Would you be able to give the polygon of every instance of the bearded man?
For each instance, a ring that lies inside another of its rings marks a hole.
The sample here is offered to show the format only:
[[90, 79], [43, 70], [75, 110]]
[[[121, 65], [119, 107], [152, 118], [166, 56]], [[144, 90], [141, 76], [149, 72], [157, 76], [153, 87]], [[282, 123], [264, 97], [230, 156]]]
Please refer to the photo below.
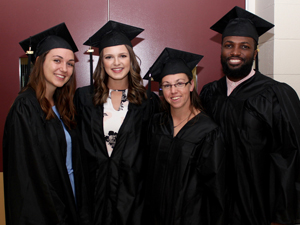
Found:
[[231, 225], [260, 225], [291, 224], [300, 217], [300, 164], [299, 150], [300, 146], [300, 105], [298, 96], [292, 88], [286, 84], [278, 82], [252, 69], [252, 65], [257, 55], [258, 37], [273, 27], [273, 25], [259, 17], [238, 7], [234, 8], [210, 28], [222, 34], [221, 63], [225, 77], [204, 86], [200, 95], [205, 110], [221, 127], [224, 134], [227, 150], [227, 158], [228, 164], [227, 177], [229, 193], [229, 216]]

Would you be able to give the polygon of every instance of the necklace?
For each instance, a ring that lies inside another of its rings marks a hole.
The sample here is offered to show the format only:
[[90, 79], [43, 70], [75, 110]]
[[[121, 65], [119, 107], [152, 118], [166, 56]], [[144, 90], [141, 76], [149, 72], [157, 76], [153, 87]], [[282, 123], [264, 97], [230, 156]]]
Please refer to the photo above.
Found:
[[178, 124], [175, 126], [172, 127], [175, 128], [179, 126], [181, 124], [191, 116], [192, 112], [188, 115], [188, 117], [183, 120]]

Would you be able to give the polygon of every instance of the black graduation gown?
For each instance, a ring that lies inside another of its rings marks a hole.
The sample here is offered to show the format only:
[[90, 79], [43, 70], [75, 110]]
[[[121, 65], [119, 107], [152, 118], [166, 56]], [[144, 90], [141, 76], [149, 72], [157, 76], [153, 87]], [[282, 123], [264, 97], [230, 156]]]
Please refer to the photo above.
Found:
[[227, 98], [227, 90], [226, 77], [206, 85], [201, 92], [200, 97], [207, 112], [221, 127], [225, 138], [230, 168], [229, 182], [232, 195], [232, 225], [268, 225], [272, 222], [290, 224], [295, 218], [300, 216], [300, 175], [299, 158], [300, 136], [300, 105], [298, 97], [294, 90], [286, 84], [278, 82], [257, 72], [254, 76], [242, 83]]
[[173, 138], [173, 123], [170, 115], [162, 113], [155, 115], [153, 119], [150, 146], [147, 179], [147, 185], [145, 207], [145, 220], [144, 224], [155, 225], [198, 225], [202, 224], [209, 225], [224, 224], [225, 214], [224, 203], [226, 191], [225, 182], [225, 150], [221, 130], [203, 111], [191, 120]]
[[78, 125], [81, 131], [89, 165], [91, 185], [90, 192], [94, 201], [93, 204], [93, 220], [95, 225], [110, 225], [114, 224], [123, 225], [140, 225], [143, 202], [143, 198], [142, 191], [144, 175], [143, 163], [143, 157], [147, 142], [147, 130], [150, 114], [158, 109], [158, 96], [154, 94], [140, 105], [135, 105], [129, 102], [128, 111], [124, 120], [119, 130], [116, 142], [111, 157], [108, 156], [104, 135], [103, 126], [103, 105], [94, 106], [92, 102], [93, 95], [91, 93], [89, 86], [77, 89], [75, 96], [75, 103], [78, 114]]
[[68, 130], [72, 139], [72, 154], [77, 206], [76, 206], [66, 166], [66, 144], [64, 132], [62, 125], [58, 118], [49, 120], [45, 120], [45, 116], [36, 98], [35, 93], [31, 88], [20, 94], [19, 94], [11, 108], [7, 117], [4, 131], [3, 146], [4, 189], [5, 199], [6, 221], [7, 225], [73, 225], [90, 224], [86, 193], [84, 170], [81, 160], [81, 153], [79, 148], [78, 137], [75, 130]]

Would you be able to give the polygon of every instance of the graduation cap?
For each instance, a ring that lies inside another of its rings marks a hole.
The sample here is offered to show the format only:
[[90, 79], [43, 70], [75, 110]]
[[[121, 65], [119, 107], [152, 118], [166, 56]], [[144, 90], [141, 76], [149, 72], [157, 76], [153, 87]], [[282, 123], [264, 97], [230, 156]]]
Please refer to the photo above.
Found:
[[188, 76], [192, 78], [193, 76], [192, 71], [200, 61], [203, 57], [202, 55], [195, 54], [170, 48], [165, 48], [156, 60], [144, 77], [144, 79], [149, 79], [152, 77], [154, 81], [156, 81], [160, 82], [164, 76], [172, 74], [183, 73], [187, 74]]
[[236, 6], [231, 10], [212, 26], [209, 28], [215, 31], [221, 33], [223, 38], [227, 36], [239, 36], [250, 37], [254, 39], [258, 44], [258, 37], [260, 36], [269, 30], [274, 27], [274, 25], [263, 19], [237, 6]]
[[56, 48], [63, 48], [71, 50], [76, 53], [78, 50], [76, 45], [65, 24], [66, 23], [61, 23], [40, 33], [39, 33], [24, 40], [19, 43], [28, 56], [28, 67], [24, 82], [26, 86], [29, 77], [30, 71], [30, 65], [31, 61], [34, 63], [37, 57], [50, 50]]
[[30, 48], [30, 51], [33, 51], [33, 56], [31, 60], [35, 62], [36, 58], [45, 52], [55, 48], [63, 48], [71, 50], [74, 52], [78, 51], [77, 47], [74, 41], [67, 28], [65, 23], [61, 23], [40, 33], [39, 33], [24, 40], [19, 43], [25, 52], [27, 52]]
[[126, 44], [132, 47], [131, 40], [133, 40], [137, 35], [141, 33], [144, 29], [132, 26], [114, 21], [110, 20], [85, 42], [84, 45], [92, 46], [95, 47], [99, 48], [99, 52], [100, 52], [104, 49], [102, 48], [113, 46]]
[[[99, 48], [99, 52], [101, 52], [104, 48], [113, 46], [122, 45], [128, 45], [132, 47], [131, 40], [132, 40], [143, 31], [144, 31], [144, 29], [132, 26], [114, 21], [110, 20], [94, 34], [85, 42], [84, 41], [84, 45], [86, 45]], [[93, 74], [92, 67], [93, 69], [92, 62], [93, 62], [92, 57], [92, 51], [91, 49], [87, 51], [90, 52], [90, 83], [92, 87], [93, 85]]]

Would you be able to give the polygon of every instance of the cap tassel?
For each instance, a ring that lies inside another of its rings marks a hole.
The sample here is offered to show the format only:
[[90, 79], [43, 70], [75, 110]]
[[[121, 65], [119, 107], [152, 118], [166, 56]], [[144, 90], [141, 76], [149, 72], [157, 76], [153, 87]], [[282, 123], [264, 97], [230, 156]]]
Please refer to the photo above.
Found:
[[255, 67], [256, 71], [260, 71], [259, 70], [258, 55], [259, 55], [258, 52], [255, 60]]
[[31, 70], [31, 59], [34, 52], [31, 49], [31, 38], [30, 36], [30, 41], [29, 50], [26, 51], [26, 55], [28, 55], [28, 61], [27, 68], [27, 72], [24, 77], [24, 83], [23, 87], [25, 87], [27, 84], [28, 83]]
[[149, 98], [151, 94], [151, 81], [152, 81], [151, 77], [152, 79], [151, 74], [149, 74], [148, 83], [148, 87], [147, 94]]
[[92, 94], [94, 90], [93, 81], [93, 55], [94, 49], [92, 49], [91, 45], [90, 48], [86, 51], [89, 53], [90, 57], [90, 80], [91, 92]]

